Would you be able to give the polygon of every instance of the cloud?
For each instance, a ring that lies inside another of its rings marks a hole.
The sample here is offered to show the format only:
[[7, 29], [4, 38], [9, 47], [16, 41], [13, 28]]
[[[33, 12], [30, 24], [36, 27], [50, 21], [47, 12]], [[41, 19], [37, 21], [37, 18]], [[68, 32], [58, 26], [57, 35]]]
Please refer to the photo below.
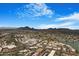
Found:
[[55, 12], [50, 9], [49, 8], [46, 4], [42, 3], [30, 3], [32, 4], [27, 4], [23, 6], [23, 7], [18, 9], [17, 14], [19, 17], [39, 17], [43, 16], [52, 17], [52, 16], [54, 13]]
[[[49, 18], [54, 16], [52, 15], [56, 15], [57, 16], [55, 13], [55, 11], [50, 9], [49, 6], [45, 5], [47, 4], [41, 3], [29, 3], [31, 4], [26, 4], [22, 7], [18, 9], [17, 13], [18, 17], [26, 19], [28, 18], [32, 18], [30, 19], [35, 18], [33, 19], [40, 18], [40, 20], [42, 16], [48, 17], [47, 20], [48, 18], [51, 19]], [[53, 21], [54, 19], [56, 23], [54, 24], [42, 24], [38, 26], [36, 27], [40, 29], [41, 27], [41, 29], [54, 28], [69, 28], [74, 29], [79, 27], [74, 25], [75, 24], [79, 21], [79, 13], [74, 13], [66, 16], [62, 16], [61, 18], [61, 16], [57, 18], [53, 19]], [[69, 9], [71, 9], [70, 7]]]
[[39, 29], [43, 29], [52, 28], [71, 28], [69, 27], [73, 26], [74, 22], [66, 22], [64, 23], [51, 24], [42, 24], [38, 26]]
[[56, 19], [61, 20], [75, 20], [79, 21], [79, 13], [75, 13], [71, 14], [71, 15], [58, 18]]

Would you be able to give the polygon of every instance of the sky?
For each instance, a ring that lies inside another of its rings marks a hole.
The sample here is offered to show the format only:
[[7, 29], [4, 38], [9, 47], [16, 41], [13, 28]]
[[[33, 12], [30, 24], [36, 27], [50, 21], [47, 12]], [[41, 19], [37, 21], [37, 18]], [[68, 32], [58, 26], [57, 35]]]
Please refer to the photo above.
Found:
[[55, 28], [66, 28], [75, 29], [79, 29], [79, 4], [77, 3], [3, 3], [1, 4], [0, 2], [0, 27], [22, 27], [27, 26], [36, 28], [40, 29]]

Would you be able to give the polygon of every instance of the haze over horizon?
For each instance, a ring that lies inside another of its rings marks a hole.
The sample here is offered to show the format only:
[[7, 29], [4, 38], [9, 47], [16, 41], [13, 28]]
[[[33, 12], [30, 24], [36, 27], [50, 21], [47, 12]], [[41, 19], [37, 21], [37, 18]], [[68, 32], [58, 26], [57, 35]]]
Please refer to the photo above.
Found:
[[66, 28], [75, 29], [79, 29], [79, 4], [77, 3], [2, 3], [4, 4], [0, 4], [0, 27], [22, 27], [27, 26], [40, 29], [55, 28]]

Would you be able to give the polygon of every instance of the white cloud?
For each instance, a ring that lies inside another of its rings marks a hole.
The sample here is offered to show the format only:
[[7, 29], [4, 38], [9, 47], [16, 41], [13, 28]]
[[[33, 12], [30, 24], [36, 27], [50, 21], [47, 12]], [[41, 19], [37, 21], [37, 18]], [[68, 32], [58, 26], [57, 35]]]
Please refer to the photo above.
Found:
[[70, 28], [70, 26], [71, 26], [75, 23], [73, 22], [67, 22], [63, 23], [53, 24], [43, 24], [38, 26], [39, 29], [43, 29], [52, 28]]
[[[35, 17], [35, 20], [37, 16], [38, 17], [45, 16], [50, 18], [51, 17], [52, 17], [55, 11], [50, 9], [49, 8], [46, 4], [42, 3], [30, 3], [32, 4], [27, 4], [25, 5], [21, 8], [19, 8], [17, 15], [20, 15], [18, 16], [22, 18], [24, 17], [28, 18], [26, 17], [32, 18], [30, 17]], [[51, 28], [72, 28], [70, 29], [78, 28], [78, 26], [73, 25], [78, 22], [76, 21], [79, 21], [79, 13], [74, 13], [72, 14], [71, 14], [67, 16], [60, 17], [55, 19], [56, 24], [42, 24], [37, 27], [38, 28], [44, 29]], [[63, 23], [61, 23], [62, 20]], [[64, 21], [67, 20], [66, 22]], [[69, 9], [71, 9], [70, 7]]]
[[52, 17], [52, 16], [54, 12], [55, 11], [53, 11], [50, 9], [49, 8], [46, 4], [42, 3], [33, 3], [29, 4], [23, 5], [25, 6], [21, 8], [20, 7], [17, 13], [18, 16], [21, 17], [38, 17], [43, 16]]
[[66, 28], [75, 29], [79, 29], [79, 26], [76, 26], [72, 25], [74, 26], [69, 26]]
[[79, 22], [79, 13], [75, 13], [71, 14], [71, 15], [58, 18], [56, 19], [61, 20], [78, 20]]
[[[67, 16], [60, 17], [55, 19], [55, 23], [56, 22], [64, 22], [59, 24], [57, 23], [55, 26], [55, 24], [53, 25], [57, 28], [66, 28], [75, 29], [79, 29], [78, 23], [79, 21], [79, 13], [75, 13], [71, 14]], [[50, 26], [52, 27], [51, 24]], [[64, 23], [65, 22], [67, 23]], [[77, 24], [77, 25], [76, 26], [76, 24]]]

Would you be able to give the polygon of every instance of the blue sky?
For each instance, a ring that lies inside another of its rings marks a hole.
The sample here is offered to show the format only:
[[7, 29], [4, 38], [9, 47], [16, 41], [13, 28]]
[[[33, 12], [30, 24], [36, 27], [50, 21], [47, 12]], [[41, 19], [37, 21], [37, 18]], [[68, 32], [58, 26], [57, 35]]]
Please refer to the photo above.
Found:
[[51, 28], [49, 27], [54, 28], [68, 28], [75, 29], [79, 29], [79, 4], [73, 3], [75, 4], [71, 3], [70, 4], [66, 3], [45, 3], [47, 4], [43, 3], [30, 3], [32, 4], [28, 3], [29, 4], [23, 3], [15, 3], [17, 4], [13, 3], [7, 3], [5, 4], [0, 4], [0, 27], [15, 27], [28, 26], [36, 28], [46, 29], [47, 28]]

